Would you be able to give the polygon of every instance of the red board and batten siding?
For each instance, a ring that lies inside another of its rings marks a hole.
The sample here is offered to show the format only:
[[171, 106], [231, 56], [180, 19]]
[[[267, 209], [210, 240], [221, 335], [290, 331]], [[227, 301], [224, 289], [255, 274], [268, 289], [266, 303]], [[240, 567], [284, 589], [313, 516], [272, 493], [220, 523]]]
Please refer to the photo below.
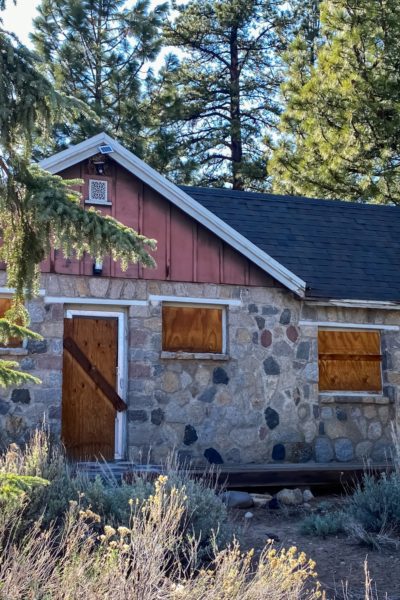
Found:
[[[214, 283], [261, 286], [274, 286], [279, 284], [235, 250], [167, 200], [116, 163], [112, 162], [107, 169], [108, 194], [113, 206], [94, 207], [106, 214], [110, 215], [148, 237], [156, 239], [158, 247], [153, 255], [158, 266], [153, 270], [132, 264], [124, 273], [118, 265], [108, 259], [103, 262], [103, 276], [179, 281], [184, 282]], [[51, 257], [42, 264], [42, 271], [78, 275], [92, 275], [93, 260], [88, 256], [79, 261], [75, 258], [64, 259], [62, 252], [53, 251]], [[98, 175], [89, 174], [87, 161], [83, 161], [59, 174], [68, 179], [79, 178], [85, 180], [85, 185], [80, 188], [84, 199], [88, 197], [88, 178], [102, 179]]]

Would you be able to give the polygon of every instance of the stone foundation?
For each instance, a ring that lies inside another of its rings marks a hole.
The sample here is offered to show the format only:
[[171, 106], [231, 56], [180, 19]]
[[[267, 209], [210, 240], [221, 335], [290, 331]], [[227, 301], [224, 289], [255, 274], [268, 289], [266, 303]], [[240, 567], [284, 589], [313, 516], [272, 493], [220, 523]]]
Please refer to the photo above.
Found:
[[[330, 396], [318, 393], [317, 325], [299, 325], [300, 320], [357, 323], [400, 324], [400, 314], [395, 311], [385, 311], [310, 307], [283, 289], [66, 276], [44, 274], [42, 284], [47, 296], [125, 300], [147, 300], [150, 294], [172, 296], [241, 300], [240, 306], [227, 307], [227, 355], [219, 359], [192, 357], [179, 358], [169, 354], [161, 354], [161, 303], [127, 307], [128, 345], [127, 442], [129, 458], [136, 461], [142, 456], [156, 462], [163, 460], [174, 447], [183, 458], [201, 462], [208, 460], [227, 463], [304, 462], [315, 460], [319, 462], [360, 460], [366, 456], [383, 461], [390, 448], [390, 430], [398, 400], [398, 387], [400, 380], [400, 333], [382, 330], [383, 368], [383, 394], [375, 396]], [[28, 343], [25, 349], [15, 349], [12, 358], [20, 361], [22, 368], [41, 378], [42, 386], [28, 386], [3, 392], [0, 399], [0, 428], [2, 444], [26, 439], [30, 429], [46, 418], [55, 434], [59, 435], [61, 415], [63, 318], [66, 306], [62, 304], [46, 304], [43, 297], [29, 303], [32, 328], [44, 336], [44, 341]]]

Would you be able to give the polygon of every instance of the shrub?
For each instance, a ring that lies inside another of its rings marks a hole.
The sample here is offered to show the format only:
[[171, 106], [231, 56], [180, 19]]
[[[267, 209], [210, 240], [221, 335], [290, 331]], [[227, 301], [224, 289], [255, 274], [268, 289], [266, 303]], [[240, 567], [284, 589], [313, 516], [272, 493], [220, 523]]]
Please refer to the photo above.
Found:
[[[43, 529], [54, 523], [59, 527], [71, 501], [77, 501], [82, 508], [89, 509], [99, 514], [104, 521], [115, 527], [122, 526], [130, 527], [131, 511], [129, 502], [132, 498], [141, 505], [155, 492], [155, 484], [146, 473], [133, 476], [131, 483], [117, 481], [105, 465], [101, 476], [93, 480], [81, 474], [76, 475], [72, 473], [61, 447], [51, 443], [47, 431], [42, 429], [35, 432], [24, 450], [14, 445], [0, 458], [0, 473], [18, 475], [18, 477], [43, 479], [49, 482], [48, 486], [33, 487], [29, 488], [29, 502], [25, 503], [24, 518], [21, 523], [22, 532], [39, 519]], [[224, 546], [231, 538], [226, 509], [211, 482], [211, 478], [206, 473], [202, 479], [192, 480], [186, 470], [179, 468], [172, 456], [164, 468], [168, 479], [167, 488], [185, 488], [185, 539], [188, 544], [193, 536], [199, 540], [199, 552], [202, 556], [209, 554], [212, 542]]]
[[375, 478], [369, 475], [364, 476], [361, 484], [358, 484], [355, 490], [348, 500], [347, 513], [351, 519], [357, 523], [366, 531], [372, 533], [390, 532], [398, 536], [400, 533], [400, 474], [394, 472], [390, 474], [382, 474], [379, 478]]
[[[105, 526], [101, 537], [93, 532], [92, 521], [98, 525], [99, 517], [89, 510], [82, 510], [77, 502], [72, 504], [65, 518], [62, 535], [57, 535], [53, 528], [41, 531], [38, 524], [17, 544], [9, 545], [0, 562], [1, 597], [5, 600], [32, 598], [66, 599], [73, 598], [121, 600], [155, 600], [162, 598], [173, 600], [203, 600], [208, 597], [223, 600], [315, 600], [320, 597], [319, 586], [315, 579], [314, 564], [294, 548], [278, 551], [267, 546], [256, 563], [252, 552], [243, 554], [236, 542], [222, 552], [215, 551], [210, 568], [199, 572], [196, 568], [198, 545], [196, 541], [186, 548], [186, 562], [180, 562], [178, 554], [182, 544], [182, 525], [186, 517], [186, 498], [184, 489], [173, 486], [167, 477], [161, 477], [154, 483], [154, 494], [142, 503], [131, 502], [131, 528]], [[5, 531], [0, 529], [0, 545], [4, 550]]]
[[302, 534], [309, 535], [313, 535], [324, 538], [330, 535], [334, 535], [343, 532], [344, 528], [343, 524], [344, 520], [344, 516], [342, 512], [333, 512], [326, 514], [313, 514], [306, 517], [302, 522], [300, 528]]
[[[199, 551], [202, 556], [209, 553], [212, 542], [220, 546], [225, 545], [231, 538], [226, 507], [216, 492], [215, 488], [210, 486], [210, 478], [206, 475], [202, 478], [195, 480], [191, 479], [186, 471], [176, 469], [171, 463], [166, 466], [167, 484], [167, 490], [178, 489], [184, 490], [185, 496], [184, 504], [185, 510], [185, 532], [187, 543], [193, 537], [199, 540]], [[81, 498], [81, 504], [99, 514], [103, 520], [115, 527], [119, 525], [130, 526], [131, 510], [129, 502], [133, 499], [141, 505], [155, 493], [155, 482], [148, 479], [145, 473], [136, 475], [130, 484], [117, 482], [113, 477], [107, 477], [105, 482], [98, 476], [93, 482], [84, 479], [77, 480], [76, 484], [82, 493]]]

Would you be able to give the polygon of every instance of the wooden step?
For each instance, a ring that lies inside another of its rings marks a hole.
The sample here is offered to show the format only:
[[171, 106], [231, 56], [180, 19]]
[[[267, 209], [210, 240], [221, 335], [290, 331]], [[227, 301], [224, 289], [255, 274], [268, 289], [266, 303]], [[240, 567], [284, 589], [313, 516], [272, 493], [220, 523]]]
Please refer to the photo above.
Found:
[[[365, 473], [377, 474], [391, 471], [393, 467], [388, 463], [341, 463], [337, 462], [325, 463], [300, 463], [223, 465], [214, 466], [209, 475], [229, 488], [266, 488], [270, 487], [279, 488], [286, 487], [309, 486], [315, 487], [324, 486], [341, 486], [352, 485], [355, 481], [359, 481]], [[77, 472], [85, 473], [88, 477], [93, 478], [100, 476], [104, 478], [111, 476], [120, 479], [124, 478], [129, 479], [134, 474], [146, 473], [155, 476], [164, 472], [164, 468], [160, 465], [147, 464], [143, 465], [134, 464], [127, 461], [99, 462], [79, 462], [75, 466]], [[200, 477], [208, 470], [203, 467], [193, 467], [184, 470], [194, 477]]]

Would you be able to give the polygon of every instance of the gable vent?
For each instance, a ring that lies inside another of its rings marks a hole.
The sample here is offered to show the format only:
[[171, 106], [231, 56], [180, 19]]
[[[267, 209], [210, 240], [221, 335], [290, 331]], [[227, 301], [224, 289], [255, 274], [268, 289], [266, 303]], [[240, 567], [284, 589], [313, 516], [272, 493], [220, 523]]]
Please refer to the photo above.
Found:
[[101, 204], [108, 203], [107, 194], [107, 181], [101, 180], [89, 179], [89, 198], [90, 202], [97, 203]]

